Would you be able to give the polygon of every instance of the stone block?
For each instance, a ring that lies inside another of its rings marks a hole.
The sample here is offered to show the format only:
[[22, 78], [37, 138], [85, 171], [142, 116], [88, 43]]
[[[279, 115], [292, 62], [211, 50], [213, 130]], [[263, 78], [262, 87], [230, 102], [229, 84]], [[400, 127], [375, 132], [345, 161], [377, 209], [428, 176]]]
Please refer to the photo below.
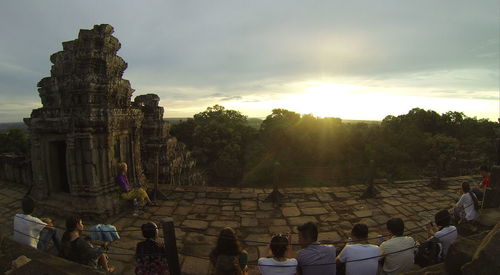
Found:
[[388, 198], [384, 198], [383, 201], [384, 202], [390, 205], [394, 206], [398, 206], [402, 204], [399, 200]]
[[328, 212], [325, 208], [321, 207], [316, 207], [312, 208], [304, 208], [300, 210], [306, 215], [318, 215], [327, 214]]
[[230, 227], [234, 229], [238, 228], [240, 226], [239, 222], [235, 221], [226, 220], [222, 221], [221, 220], [217, 221], [213, 221], [210, 225], [212, 227], [222, 228], [226, 227]]
[[174, 214], [176, 215], [180, 215], [184, 216], [190, 213], [192, 207], [190, 206], [179, 206], [175, 209]]
[[185, 256], [183, 262], [181, 269], [182, 269], [182, 274], [187, 275], [204, 275], [208, 274], [210, 265], [208, 260], [197, 258], [198, 257]]
[[321, 243], [329, 243], [342, 241], [342, 237], [340, 235], [337, 231], [330, 231], [328, 232], [319, 232], [318, 239]]
[[184, 220], [183, 224], [182, 222], [182, 226], [183, 226], [196, 229], [206, 229], [208, 226], [208, 222], [199, 220]]
[[318, 220], [313, 216], [301, 216], [297, 217], [289, 217], [287, 218], [288, 222], [289, 225], [294, 226], [298, 226], [308, 222], [311, 222], [318, 223]]
[[324, 193], [318, 193], [316, 194], [318, 198], [321, 202], [329, 202], [333, 201], [333, 199], [330, 194]]
[[258, 224], [257, 220], [256, 218], [252, 218], [244, 217], [241, 220], [241, 226], [246, 227], [250, 227], [259, 225]]
[[321, 222], [334, 222], [338, 221], [340, 217], [334, 212], [329, 212], [328, 214], [322, 215], [319, 218]]
[[357, 210], [359, 211], [354, 211], [354, 215], [358, 217], [359, 218], [371, 217], [372, 215], [372, 210]]
[[244, 211], [256, 211], [257, 209], [257, 202], [252, 200], [242, 200], [241, 203], [241, 209]]
[[299, 216], [301, 214], [298, 208], [296, 207], [286, 207], [282, 208], [283, 217], [292, 217]]

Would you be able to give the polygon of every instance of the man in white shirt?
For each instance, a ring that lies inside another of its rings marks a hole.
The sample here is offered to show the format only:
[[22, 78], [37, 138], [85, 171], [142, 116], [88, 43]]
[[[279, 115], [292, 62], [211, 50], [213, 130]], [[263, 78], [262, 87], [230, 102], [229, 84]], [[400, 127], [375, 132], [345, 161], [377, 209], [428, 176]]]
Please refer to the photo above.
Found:
[[398, 218], [393, 218], [386, 222], [387, 228], [391, 235], [390, 239], [384, 242], [380, 246], [381, 252], [384, 257], [384, 263], [382, 269], [382, 274], [387, 275], [394, 275], [408, 271], [412, 269], [414, 265], [414, 260], [415, 242], [413, 238], [408, 236], [403, 236], [404, 232], [404, 223], [402, 219]]
[[292, 258], [291, 235], [287, 234], [286, 236], [278, 235], [273, 237], [269, 247], [272, 252], [272, 256], [267, 257], [258, 259], [258, 263], [259, 269], [262, 275], [295, 275], [297, 270], [297, 266], [298, 264], [296, 259]]
[[446, 256], [448, 249], [453, 242], [457, 239], [458, 235], [456, 227], [451, 225], [451, 216], [448, 210], [444, 209], [435, 214], [435, 223], [432, 223], [427, 226], [428, 233], [430, 238], [434, 237], [438, 239], [442, 246], [442, 250], [440, 258], [442, 259]]
[[378, 265], [381, 253], [380, 248], [375, 245], [367, 244], [368, 232], [368, 227], [364, 224], [355, 224], [351, 232], [351, 236], [354, 244], [347, 244], [337, 257], [337, 263], [346, 263], [346, 275], [376, 275], [378, 270]]
[[59, 251], [60, 245], [60, 241], [57, 237], [56, 231], [54, 228], [51, 220], [47, 218], [43, 218], [41, 219], [31, 216], [34, 210], [35, 204], [31, 198], [25, 197], [22, 201], [23, 214], [16, 214], [14, 217], [14, 230], [13, 239], [17, 242], [39, 249], [46, 250], [48, 242], [51, 238], [55, 246]]

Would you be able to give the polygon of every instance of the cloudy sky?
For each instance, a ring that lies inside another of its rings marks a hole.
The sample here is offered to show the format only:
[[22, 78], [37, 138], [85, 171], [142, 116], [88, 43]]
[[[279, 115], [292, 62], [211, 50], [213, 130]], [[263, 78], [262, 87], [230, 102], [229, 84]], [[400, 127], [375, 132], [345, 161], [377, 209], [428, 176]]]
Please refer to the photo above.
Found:
[[33, 1], [2, 1], [0, 13], [0, 122], [20, 121], [41, 104], [35, 84], [50, 73], [49, 55], [62, 49], [61, 42], [76, 39], [79, 29], [90, 29], [94, 24], [107, 23], [114, 26], [116, 36], [122, 44], [119, 54], [129, 65], [123, 77], [130, 80], [136, 95], [153, 92], [159, 94], [167, 117], [188, 117], [215, 104], [238, 110], [251, 117], [265, 117], [274, 108], [284, 108], [303, 113], [352, 119], [379, 120], [390, 114], [400, 115], [415, 107], [435, 110], [441, 113], [451, 110], [496, 121], [500, 114], [499, 97], [500, 8], [497, 0], [402, 1], [398, 0], [360, 1], [295, 1], [291, 0], [215, 1], [168, 0], [148, 1], [75, 1], [55, 0]]

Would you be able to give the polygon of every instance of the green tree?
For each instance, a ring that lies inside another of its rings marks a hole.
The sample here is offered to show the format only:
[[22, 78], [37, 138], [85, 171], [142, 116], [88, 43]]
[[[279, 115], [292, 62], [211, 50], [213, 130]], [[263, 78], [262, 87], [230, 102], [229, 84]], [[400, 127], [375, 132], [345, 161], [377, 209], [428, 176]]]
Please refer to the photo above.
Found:
[[173, 126], [171, 133], [175, 136], [182, 142], [184, 142], [193, 153], [201, 167], [206, 169], [210, 183], [222, 184], [225, 185], [238, 183], [241, 179], [243, 171], [245, 149], [254, 137], [257, 131], [248, 125], [246, 116], [235, 110], [228, 110], [219, 105], [206, 108], [206, 111], [194, 115], [194, 118], [177, 124]]
[[14, 153], [27, 154], [29, 151], [29, 139], [27, 134], [23, 130], [19, 129], [10, 129], [0, 133], [0, 153]]

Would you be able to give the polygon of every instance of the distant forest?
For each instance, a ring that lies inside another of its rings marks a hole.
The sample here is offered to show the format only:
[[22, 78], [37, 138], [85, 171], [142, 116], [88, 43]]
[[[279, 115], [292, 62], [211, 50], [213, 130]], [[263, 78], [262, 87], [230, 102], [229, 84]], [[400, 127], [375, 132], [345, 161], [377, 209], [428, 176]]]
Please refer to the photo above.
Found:
[[[467, 175], [476, 173], [479, 166], [492, 164], [495, 156], [495, 130], [499, 124], [488, 120], [468, 117], [460, 112], [448, 112], [440, 115], [434, 111], [416, 108], [401, 116], [388, 116], [381, 121], [343, 121], [338, 118], [321, 118], [308, 114], [303, 115], [284, 109], [276, 109], [264, 119], [248, 118], [237, 111], [214, 105], [188, 119], [165, 119], [171, 122], [171, 134], [188, 147], [210, 184], [227, 186], [270, 187], [276, 180], [280, 185], [293, 186], [318, 186], [359, 183], [365, 180], [372, 161], [374, 177], [392, 180]], [[18, 128], [0, 131], [0, 152], [29, 153], [29, 140], [24, 123], [3, 126]]]
[[365, 181], [371, 161], [373, 164], [374, 176], [391, 180], [402, 179], [412, 179], [438, 176], [442, 177], [475, 174], [480, 165], [493, 163], [495, 148], [494, 144], [496, 123], [488, 120], [468, 117], [460, 112], [448, 112], [441, 115], [434, 111], [415, 108], [404, 115], [396, 116], [389, 115], [379, 122], [344, 123], [340, 118], [321, 118], [308, 114], [303, 115], [284, 109], [275, 109], [256, 128], [255, 123], [239, 112], [215, 105], [189, 119], [173, 124], [171, 130], [171, 134], [187, 145], [197, 160], [198, 166], [204, 170], [209, 182], [214, 185], [238, 186], [271, 186], [275, 179], [280, 185], [295, 186], [321, 186], [334, 184], [348, 184]]

